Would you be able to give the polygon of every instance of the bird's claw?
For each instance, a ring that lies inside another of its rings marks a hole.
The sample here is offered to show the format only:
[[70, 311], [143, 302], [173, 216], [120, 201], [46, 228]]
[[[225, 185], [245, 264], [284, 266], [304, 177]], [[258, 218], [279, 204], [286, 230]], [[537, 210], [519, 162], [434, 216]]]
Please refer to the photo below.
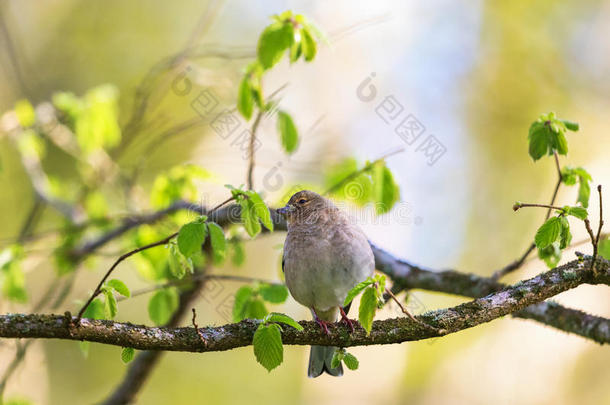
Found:
[[342, 318], [341, 321], [347, 325], [350, 329], [352, 334], [355, 330], [352, 320], [349, 319], [343, 308], [340, 308], [341, 318]]
[[316, 320], [317, 324], [321, 327], [322, 331], [327, 335], [330, 335], [330, 331], [329, 333], [327, 322], [323, 321], [318, 318], [316, 318]]

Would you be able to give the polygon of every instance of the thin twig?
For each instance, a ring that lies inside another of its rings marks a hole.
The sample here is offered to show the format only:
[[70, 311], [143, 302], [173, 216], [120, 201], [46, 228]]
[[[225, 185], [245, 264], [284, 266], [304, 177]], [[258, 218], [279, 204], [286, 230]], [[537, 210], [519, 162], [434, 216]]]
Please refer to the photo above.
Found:
[[446, 334], [446, 332], [444, 329], [440, 329], [428, 324], [413, 316], [402, 304], [394, 294], [391, 290], [386, 287], [385, 292], [399, 307], [404, 314], [408, 316], [412, 320], [420, 324], [435, 331], [441, 335]]
[[262, 110], [258, 112], [258, 113], [253, 124], [250, 136], [250, 140], [248, 150], [249, 162], [248, 166], [247, 179], [247, 186], [248, 190], [253, 190], [253, 173], [255, 162], [255, 149], [256, 133], [259, 126], [261, 120], [264, 114]]
[[561, 207], [556, 206], [547, 204], [527, 203], [520, 203], [520, 202], [513, 205], [513, 210], [516, 211], [520, 209], [521, 208], [536, 207], [541, 208], [547, 208], [550, 210], [548, 211], [557, 210], [563, 210], [563, 208]]
[[599, 196], [599, 208], [600, 212], [599, 225], [597, 235], [594, 235], [593, 231], [591, 228], [589, 218], [585, 219], [585, 226], [590, 237], [593, 248], [593, 252], [591, 268], [595, 274], [596, 270], [596, 261], [598, 253], [598, 246], [602, 228], [603, 226], [603, 209], [602, 190], [602, 186], [600, 184], [597, 188]]

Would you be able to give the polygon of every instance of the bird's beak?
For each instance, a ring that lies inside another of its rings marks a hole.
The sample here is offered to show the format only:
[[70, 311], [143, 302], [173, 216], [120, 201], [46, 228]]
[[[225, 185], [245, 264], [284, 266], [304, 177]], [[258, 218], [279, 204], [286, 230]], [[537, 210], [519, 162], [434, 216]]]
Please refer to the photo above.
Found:
[[287, 216], [288, 216], [295, 211], [295, 207], [289, 204], [285, 205], [287, 206], [277, 209], [277, 213], [286, 217]]

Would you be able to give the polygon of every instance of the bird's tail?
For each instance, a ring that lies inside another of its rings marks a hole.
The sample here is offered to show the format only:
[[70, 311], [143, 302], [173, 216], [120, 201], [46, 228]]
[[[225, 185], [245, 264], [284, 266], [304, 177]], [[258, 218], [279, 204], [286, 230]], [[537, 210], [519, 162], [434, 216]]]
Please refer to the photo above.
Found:
[[336, 347], [328, 346], [311, 346], [310, 353], [308, 371], [308, 377], [313, 378], [320, 376], [321, 374], [325, 372], [332, 376], [338, 377], [343, 375], [343, 369], [341, 363], [335, 368], [331, 368], [331, 363]]

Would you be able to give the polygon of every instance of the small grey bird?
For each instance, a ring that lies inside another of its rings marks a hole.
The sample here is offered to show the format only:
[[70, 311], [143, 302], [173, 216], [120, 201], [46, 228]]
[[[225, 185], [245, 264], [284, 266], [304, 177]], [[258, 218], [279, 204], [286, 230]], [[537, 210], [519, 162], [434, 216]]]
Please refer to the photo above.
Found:
[[[359, 283], [365, 280], [374, 273], [374, 256], [365, 234], [360, 228], [350, 222], [345, 214], [329, 200], [311, 191], [302, 190], [292, 196], [286, 206], [276, 210], [287, 219], [288, 231], [284, 246], [282, 264], [288, 289], [295, 300], [310, 309], [315, 320], [325, 333], [329, 334], [327, 323], [336, 321], [340, 313], [343, 321], [353, 330], [353, 325], [345, 313], [350, 309], [342, 307], [348, 292]], [[310, 352], [308, 377], [316, 377], [325, 372], [334, 376], [341, 376], [343, 372], [342, 366], [331, 368], [331, 361], [336, 347], [312, 346]]]

